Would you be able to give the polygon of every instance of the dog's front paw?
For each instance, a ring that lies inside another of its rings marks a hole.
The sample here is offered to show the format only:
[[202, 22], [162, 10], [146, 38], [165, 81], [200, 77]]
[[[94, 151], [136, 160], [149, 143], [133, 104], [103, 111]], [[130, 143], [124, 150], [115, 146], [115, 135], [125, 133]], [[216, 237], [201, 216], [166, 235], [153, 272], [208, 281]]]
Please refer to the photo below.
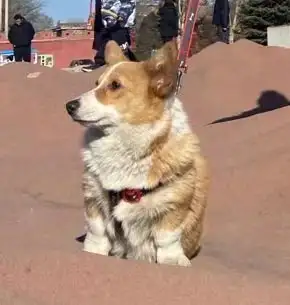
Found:
[[121, 244], [117, 242], [115, 242], [112, 247], [109, 253], [110, 256], [114, 256], [120, 258], [125, 258], [126, 251], [125, 250], [124, 246]]
[[103, 255], [109, 255], [109, 253], [111, 249], [111, 245], [109, 239], [105, 236], [102, 237], [96, 236], [90, 233], [87, 233], [87, 235], [85, 239], [84, 244], [83, 250], [86, 252]]
[[187, 267], [191, 266], [191, 262], [185, 255], [181, 255], [178, 259], [178, 265], [181, 266]]
[[163, 249], [161, 248], [157, 250], [157, 263], [162, 264], [176, 265], [180, 266], [184, 266], [186, 267], [191, 266], [191, 263], [189, 259], [182, 253], [171, 253], [169, 249]]

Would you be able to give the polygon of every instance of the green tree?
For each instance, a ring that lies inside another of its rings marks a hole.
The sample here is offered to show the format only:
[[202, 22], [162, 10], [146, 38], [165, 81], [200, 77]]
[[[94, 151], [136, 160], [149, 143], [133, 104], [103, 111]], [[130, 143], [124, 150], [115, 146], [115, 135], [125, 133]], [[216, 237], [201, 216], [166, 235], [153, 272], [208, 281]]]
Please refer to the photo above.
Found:
[[263, 45], [267, 45], [267, 27], [272, 26], [277, 26], [284, 25], [290, 23], [290, 0], [247, 0], [242, 2], [239, 10], [238, 17], [238, 21], [237, 25], [236, 32], [239, 38], [245, 38], [251, 40], [255, 42]]

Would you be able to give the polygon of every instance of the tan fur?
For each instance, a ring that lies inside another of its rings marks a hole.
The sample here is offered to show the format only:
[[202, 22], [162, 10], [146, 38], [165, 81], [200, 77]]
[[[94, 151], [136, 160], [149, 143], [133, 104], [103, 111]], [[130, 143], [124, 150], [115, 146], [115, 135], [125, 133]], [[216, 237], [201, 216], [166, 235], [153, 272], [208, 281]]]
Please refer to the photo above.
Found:
[[[177, 51], [175, 42], [168, 43], [152, 58], [146, 62], [134, 63], [128, 61], [116, 43], [109, 41], [106, 51], [107, 69], [99, 79], [95, 89], [79, 98], [80, 106], [76, 113], [72, 115], [75, 120], [82, 122], [88, 127], [84, 138], [83, 158], [85, 165], [83, 184], [88, 235], [85, 241], [84, 250], [90, 252], [106, 255], [111, 254], [115, 256], [186, 266], [190, 265], [190, 259], [200, 247], [206, 206], [209, 181], [207, 163], [201, 152], [198, 138], [190, 129], [182, 104], [173, 94], [176, 80], [176, 59]], [[152, 189], [142, 197], [139, 203], [132, 204], [123, 200], [112, 202], [109, 195], [110, 191], [119, 191], [127, 188]]]
[[109, 41], [106, 46], [105, 51], [105, 59], [107, 64], [111, 66], [119, 62], [125, 61], [129, 61], [128, 60], [122, 51], [118, 44], [113, 41]]
[[149, 185], [156, 184], [156, 181], [163, 181], [165, 182], [171, 179], [175, 176], [181, 175], [191, 167], [193, 166], [195, 156], [200, 154], [199, 143], [197, 138], [192, 134], [182, 134], [184, 135], [176, 136], [163, 144], [163, 146], [156, 149], [154, 151], [152, 154], [152, 167], [149, 173], [148, 180]]
[[183, 224], [182, 242], [182, 246], [187, 256], [192, 257], [198, 249], [202, 231], [202, 225], [206, 204], [206, 196], [209, 182], [209, 178], [207, 166], [205, 159], [201, 156], [198, 139], [192, 134], [185, 134], [171, 140], [160, 149], [155, 150], [153, 154], [153, 165], [149, 177], [149, 184], [156, 184], [156, 180], [168, 185], [164, 187], [170, 191], [174, 188], [174, 195], [173, 199], [176, 209], [167, 213], [158, 223], [156, 227], [165, 230], [174, 230]]
[[[106, 105], [114, 105], [119, 113], [122, 113], [124, 120], [131, 124], [142, 124], [154, 122], [160, 119], [163, 113], [164, 107], [164, 98], [170, 94], [174, 88], [175, 84], [175, 79], [174, 77], [176, 73], [174, 61], [174, 57], [176, 52], [176, 48], [170, 44], [167, 44], [164, 49], [160, 50], [154, 59], [148, 61], [143, 64], [131, 62], [125, 65], [121, 65], [111, 73], [109, 75], [105, 73], [100, 78], [98, 82], [99, 85], [95, 92], [97, 99], [102, 103]], [[108, 43], [105, 55], [109, 66], [114, 65], [119, 62], [127, 62], [120, 48], [113, 41]], [[122, 87], [118, 90], [112, 89], [112, 82], [118, 82]], [[171, 50], [175, 50], [173, 55]]]
[[[123, 115], [124, 120], [131, 124], [144, 124], [156, 121], [162, 117], [164, 105], [162, 100], [152, 95], [150, 91], [146, 90], [149, 83], [148, 77], [146, 73], [143, 69], [138, 69], [139, 65], [133, 62], [120, 66], [120, 68], [115, 70], [106, 81], [102, 82], [102, 77], [100, 80], [101, 86], [99, 86], [95, 92], [97, 99], [106, 105], [114, 105], [119, 113]], [[122, 86], [121, 90], [112, 90], [110, 86], [113, 81], [120, 82]], [[142, 101], [146, 100], [146, 104]]]

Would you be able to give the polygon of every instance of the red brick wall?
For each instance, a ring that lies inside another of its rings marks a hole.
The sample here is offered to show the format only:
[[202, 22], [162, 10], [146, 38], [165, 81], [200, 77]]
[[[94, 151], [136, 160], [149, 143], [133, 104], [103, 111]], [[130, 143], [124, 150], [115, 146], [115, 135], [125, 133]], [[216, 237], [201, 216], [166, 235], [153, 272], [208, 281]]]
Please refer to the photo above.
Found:
[[75, 59], [92, 59], [94, 55], [94, 51], [92, 49], [92, 39], [80, 39], [78, 40], [66, 40], [44, 41], [34, 42], [33, 47], [37, 49], [40, 53], [44, 54], [46, 53], [54, 55], [54, 61], [55, 67], [61, 68], [68, 67], [71, 61]]
[[[73, 29], [66, 29], [62, 31], [62, 38], [65, 39], [82, 39], [93, 38], [94, 34], [94, 32], [90, 30], [84, 29], [80, 29], [77, 28]], [[49, 30], [43, 30], [45, 31], [37, 32], [35, 36], [35, 40], [44, 39], [50, 39], [57, 38], [56, 33], [55, 31]]]
[[[84, 58], [92, 59], [94, 55], [94, 50], [92, 50], [92, 42], [93, 42], [92, 38], [82, 38], [78, 39], [67, 39], [37, 40], [33, 41], [33, 47], [37, 49], [40, 54], [54, 54], [54, 63], [55, 67], [62, 68], [68, 67], [71, 61], [75, 59], [86, 59]], [[4, 50], [11, 49], [11, 45], [6, 41], [0, 41], [0, 50]]]
[[[50, 30], [46, 30], [39, 32], [36, 33], [34, 39], [36, 40], [51, 39], [86, 39], [93, 38], [94, 34], [95, 33], [91, 30], [86, 29], [82, 28], [77, 28], [73, 29], [66, 29], [62, 31], [62, 36], [61, 38], [57, 38], [56, 33], [55, 31]], [[7, 40], [5, 36], [5, 34], [0, 32], [0, 42], [5, 41]]]

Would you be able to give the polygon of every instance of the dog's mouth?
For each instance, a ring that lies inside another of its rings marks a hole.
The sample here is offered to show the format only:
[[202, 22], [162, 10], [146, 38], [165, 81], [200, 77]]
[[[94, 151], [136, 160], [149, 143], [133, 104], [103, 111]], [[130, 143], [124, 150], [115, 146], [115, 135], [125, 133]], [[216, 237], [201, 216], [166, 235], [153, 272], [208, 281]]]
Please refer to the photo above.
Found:
[[83, 120], [75, 118], [73, 118], [74, 121], [81, 124], [82, 125], [87, 125], [98, 124], [101, 120], [102, 119], [96, 120]]
[[85, 127], [91, 127], [102, 128], [111, 127], [112, 125], [113, 124], [109, 123], [108, 122], [105, 118], [101, 118], [97, 120], [84, 120], [76, 118], [73, 118], [74, 121]]

